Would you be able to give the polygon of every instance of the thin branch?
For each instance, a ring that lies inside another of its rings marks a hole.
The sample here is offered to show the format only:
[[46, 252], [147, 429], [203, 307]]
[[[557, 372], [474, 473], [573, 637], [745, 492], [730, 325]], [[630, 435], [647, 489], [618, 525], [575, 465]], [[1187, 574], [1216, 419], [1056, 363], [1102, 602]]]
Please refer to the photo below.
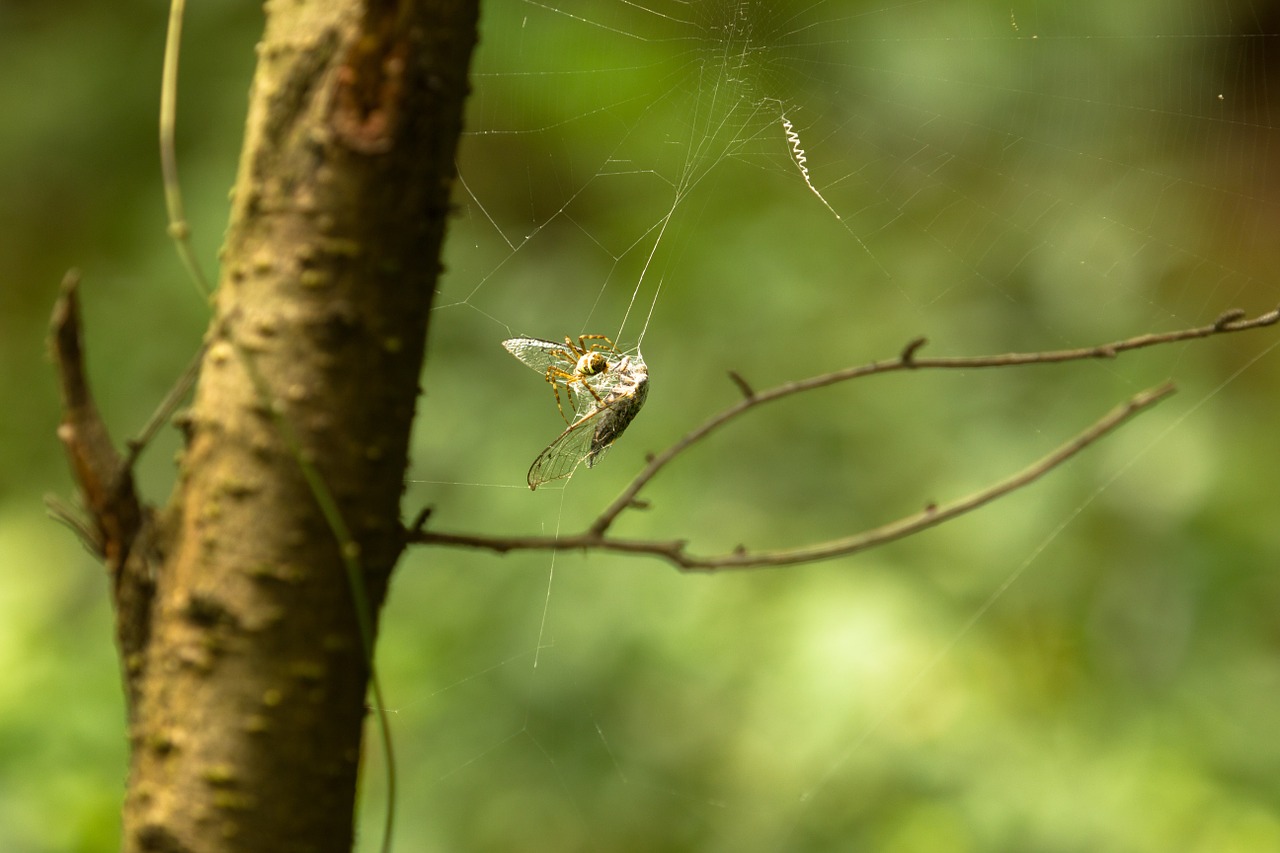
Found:
[[190, 239], [190, 228], [186, 219], [180, 188], [176, 158], [175, 135], [178, 68], [185, 0], [171, 0], [170, 12], [163, 63], [159, 131], [161, 166], [168, 219], [168, 232], [174, 241], [179, 255], [201, 295], [208, 299], [212, 289], [196, 257]]
[[789, 383], [757, 393], [736, 373], [729, 376], [745, 398], [707, 420], [661, 453], [650, 457], [647, 465], [583, 533], [569, 536], [486, 536], [425, 530], [425, 514], [405, 531], [405, 543], [477, 548], [502, 553], [518, 550], [565, 550], [578, 548], [661, 557], [683, 569], [708, 571], [805, 563], [851, 554], [900, 539], [964, 514], [1034, 482], [1116, 428], [1174, 392], [1171, 383], [1139, 394], [1045, 457], [1012, 476], [968, 496], [942, 506], [930, 505], [918, 513], [858, 534], [800, 548], [751, 553], [741, 547], [726, 555], [703, 557], [687, 554], [685, 541], [626, 540], [606, 535], [609, 528], [624, 509], [641, 505], [637, 497], [642, 488], [675, 457], [723, 425], [759, 405], [799, 393], [870, 375], [916, 369], [969, 369], [1055, 363], [1100, 358], [1112, 358], [1127, 351], [1270, 326], [1280, 322], [1280, 308], [1249, 320], [1240, 308], [1223, 312], [1212, 324], [1173, 332], [1147, 334], [1086, 348], [972, 357], [917, 358], [917, 353], [928, 342], [923, 338], [912, 339], [897, 357]]
[[158, 432], [170, 419], [183, 399], [193, 386], [199, 372], [208, 344], [203, 342], [172, 388], [168, 391], [137, 436], [126, 441], [127, 451], [123, 465], [126, 470], [131, 470], [142, 452], [147, 447]]
[[78, 292], [80, 273], [72, 269], [64, 277], [51, 319], [50, 346], [62, 394], [62, 418], [57, 433], [68, 456], [75, 478], [86, 504], [95, 534], [91, 543], [102, 555], [118, 583], [120, 572], [142, 526], [144, 512], [135, 492], [131, 471], [115, 448], [92, 394], [85, 367], [83, 333]]
[[607, 536], [593, 526], [581, 534], [558, 537], [496, 537], [411, 530], [408, 536], [410, 542], [485, 549], [501, 553], [517, 550], [566, 550], [579, 548], [660, 557], [685, 570], [711, 571], [763, 567], [775, 567], [820, 561], [863, 551], [919, 532], [969, 512], [1030, 484], [1064, 463], [1126, 422], [1174, 392], [1173, 384], [1168, 383], [1137, 395], [1118, 407], [1052, 452], [1011, 476], [977, 492], [940, 506], [931, 505], [917, 513], [858, 534], [800, 548], [755, 552], [741, 549], [729, 554], [703, 557], [687, 554], [684, 541], [625, 540]]
[[104, 560], [113, 581], [112, 600], [116, 613], [116, 632], [125, 669], [127, 712], [132, 722], [139, 706], [145, 650], [150, 634], [154, 579], [149, 545], [150, 511], [138, 500], [129, 466], [116, 450], [93, 398], [84, 363], [84, 345], [78, 294], [79, 274], [73, 270], [66, 274], [51, 319], [50, 345], [62, 392], [62, 419], [57, 431], [66, 453], [90, 519], [83, 521], [58, 501], [50, 502], [50, 513], [80, 533], [83, 542]]
[[755, 394], [754, 390], [750, 385], [738, 372], [730, 370], [728, 373], [729, 378], [737, 387], [745, 399], [751, 399]]
[[633, 505], [639, 492], [663, 468], [677, 456], [718, 428], [757, 406], [796, 394], [867, 376], [906, 370], [935, 369], [971, 369], [1057, 363], [1102, 358], [1111, 359], [1123, 352], [1160, 345], [1265, 327], [1280, 322], [1280, 308], [1247, 321], [1239, 308], [1222, 313], [1214, 323], [1204, 326], [1158, 334], [1147, 334], [1091, 347], [1061, 350], [968, 357], [919, 358], [916, 353], [927, 343], [923, 337], [910, 341], [898, 357], [829, 373], [781, 385], [763, 392], [750, 394], [736, 404], [720, 412], [652, 458], [647, 465], [600, 515], [590, 527], [591, 533], [601, 537], [624, 510]]

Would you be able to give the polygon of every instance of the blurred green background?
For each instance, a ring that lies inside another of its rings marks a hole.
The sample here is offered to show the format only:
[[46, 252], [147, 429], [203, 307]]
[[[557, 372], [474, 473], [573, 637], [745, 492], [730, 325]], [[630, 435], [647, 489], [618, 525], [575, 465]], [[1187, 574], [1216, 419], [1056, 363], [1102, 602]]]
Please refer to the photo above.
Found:
[[[662, 475], [617, 530], [628, 537], [687, 538], [695, 552], [794, 546], [850, 533], [964, 494], [1022, 467], [1140, 389], [1174, 377], [1181, 393], [1036, 486], [970, 517], [876, 552], [806, 568], [688, 577], [654, 561], [572, 553], [505, 556], [418, 549], [398, 570], [379, 651], [402, 771], [399, 850], [1133, 850], [1280, 850], [1278, 562], [1275, 330], [1088, 363], [996, 372], [883, 377], [790, 400], [729, 427]], [[445, 279], [435, 312], [405, 514], [430, 503], [439, 529], [537, 534], [580, 530], [652, 453], [737, 397], [729, 369], [761, 387], [891, 355], [920, 334], [936, 356], [1075, 346], [1209, 322], [1226, 308], [1268, 311], [1277, 304], [1280, 136], [1274, 117], [1280, 14], [1265, 2], [706, 3], [500, 0], [485, 5]], [[49, 306], [66, 267], [82, 268], [90, 364], [105, 415], [120, 439], [136, 431], [194, 351], [208, 315], [166, 240], [155, 136], [165, 6], [159, 3], [1, 5], [0, 248], [0, 566], [0, 850], [115, 850], [125, 762], [121, 701], [102, 571], [69, 533], [45, 518], [41, 495], [72, 493], [56, 441], [57, 399], [43, 344]], [[550, 391], [497, 345], [511, 333], [553, 338], [588, 331], [642, 347], [654, 379], [646, 408], [601, 466], [531, 495], [522, 483], [527, 465], [559, 429]], [[212, 266], [225, 219], [261, 11], [223, 1], [189, 9], [181, 79], [179, 156], [198, 252]], [[141, 487], [157, 503], [170, 491], [176, 438], [169, 430], [142, 461]], [[369, 754], [360, 849], [374, 849], [384, 792]], [[799, 134], [816, 197], [788, 151], [783, 119]]]

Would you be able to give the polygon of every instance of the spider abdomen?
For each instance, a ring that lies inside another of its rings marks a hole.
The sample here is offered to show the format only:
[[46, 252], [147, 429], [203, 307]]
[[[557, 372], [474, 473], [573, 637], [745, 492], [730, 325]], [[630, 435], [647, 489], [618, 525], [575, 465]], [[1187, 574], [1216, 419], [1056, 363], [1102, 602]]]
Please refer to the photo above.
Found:
[[602, 373], [608, 369], [608, 362], [604, 353], [593, 349], [579, 357], [576, 363], [574, 371], [577, 376], [592, 376]]

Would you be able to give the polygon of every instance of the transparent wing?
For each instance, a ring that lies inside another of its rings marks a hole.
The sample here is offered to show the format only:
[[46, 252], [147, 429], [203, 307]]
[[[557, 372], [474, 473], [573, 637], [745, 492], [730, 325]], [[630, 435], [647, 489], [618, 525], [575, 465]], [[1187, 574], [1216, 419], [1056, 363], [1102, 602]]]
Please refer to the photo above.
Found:
[[[565, 377], [557, 377], [552, 380], [561, 390], [562, 397], [567, 409], [571, 409], [575, 421], [588, 415], [615, 391], [621, 381], [616, 368], [624, 362], [620, 360], [610, 360], [608, 369], [598, 374], [578, 377], [572, 380]], [[549, 367], [555, 367], [573, 376], [578, 362], [565, 343], [525, 337], [518, 337], [503, 341], [504, 348], [519, 360], [540, 374], [545, 376]], [[563, 396], [567, 389], [567, 397]]]
[[549, 366], [557, 366], [571, 373], [577, 363], [570, 358], [563, 342], [558, 343], [534, 338], [517, 337], [503, 341], [504, 348], [519, 360], [540, 374], [545, 374]]
[[612, 444], [626, 429], [642, 407], [647, 396], [647, 374], [631, 375], [632, 386], [614, 393], [602, 404], [597, 404], [576, 420], [536, 458], [527, 476], [531, 490], [545, 482], [570, 477], [578, 465], [585, 461], [588, 467], [592, 467], [599, 462]]
[[[575, 423], [581, 419], [593, 415], [593, 410], [599, 406], [597, 400], [586, 387], [585, 381], [570, 383], [559, 383], [562, 389], [567, 389]], [[605, 395], [601, 394], [601, 399], [605, 399]]]
[[547, 482], [569, 477], [581, 462], [592, 454], [592, 443], [597, 422], [601, 413], [607, 410], [601, 408], [596, 408], [578, 418], [544, 449], [534, 461], [528, 472], [527, 481], [532, 490]]

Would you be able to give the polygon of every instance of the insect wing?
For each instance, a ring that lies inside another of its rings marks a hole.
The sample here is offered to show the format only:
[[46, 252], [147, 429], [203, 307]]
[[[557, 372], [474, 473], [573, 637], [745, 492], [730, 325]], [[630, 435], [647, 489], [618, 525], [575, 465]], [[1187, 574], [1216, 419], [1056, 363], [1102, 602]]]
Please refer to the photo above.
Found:
[[545, 483], [569, 477], [583, 460], [592, 454], [592, 442], [596, 431], [595, 426], [603, 409], [597, 408], [576, 420], [545, 448], [534, 461], [528, 473], [527, 482], [532, 490]]
[[569, 358], [563, 342], [559, 343], [533, 338], [518, 337], [503, 341], [504, 348], [519, 360], [540, 374], [545, 374], [549, 367], [554, 366], [572, 372], [575, 362]]
[[[592, 376], [573, 383], [564, 383], [560, 386], [568, 390], [574, 413], [575, 420], [586, 417], [600, 405], [598, 400], [608, 399], [608, 388], [601, 390], [602, 378], [596, 376]], [[594, 395], [588, 385], [596, 391]]]

